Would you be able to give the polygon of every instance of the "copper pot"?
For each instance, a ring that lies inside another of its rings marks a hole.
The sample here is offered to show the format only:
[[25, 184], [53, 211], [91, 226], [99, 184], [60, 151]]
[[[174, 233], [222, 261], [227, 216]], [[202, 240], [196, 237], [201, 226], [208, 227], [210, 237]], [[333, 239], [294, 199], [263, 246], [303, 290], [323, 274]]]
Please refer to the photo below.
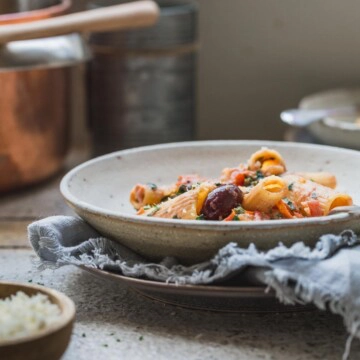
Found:
[[0, 0], [0, 25], [24, 22], [26, 22], [43, 19], [55, 16], [58, 16], [66, 12], [70, 8], [71, 4], [71, 0], [4, 0]]
[[0, 192], [21, 187], [45, 179], [60, 169], [65, 159], [69, 146], [70, 92], [69, 89], [71, 73], [74, 66], [89, 59], [90, 55], [87, 45], [79, 34], [85, 31], [105, 31], [153, 25], [158, 15], [158, 7], [153, 1], [145, 0], [137, 2], [81, 12], [49, 19], [21, 24], [0, 26], [0, 57], [0, 85], [1, 91], [0, 104]]

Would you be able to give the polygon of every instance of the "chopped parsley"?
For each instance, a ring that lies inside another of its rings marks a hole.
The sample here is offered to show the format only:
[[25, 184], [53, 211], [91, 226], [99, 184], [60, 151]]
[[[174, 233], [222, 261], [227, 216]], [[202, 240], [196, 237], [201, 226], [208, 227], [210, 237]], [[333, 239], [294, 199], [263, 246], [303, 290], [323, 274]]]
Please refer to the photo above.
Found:
[[234, 211], [236, 215], [243, 214], [245, 213], [245, 211], [241, 206], [237, 206], [239, 207], [234, 208]]
[[258, 184], [259, 180], [263, 179], [264, 177], [264, 175], [262, 171], [261, 170], [257, 170], [255, 174], [245, 177], [244, 182], [244, 186], [254, 186]]
[[232, 220], [233, 221], [239, 221], [240, 220], [238, 216], [239, 215], [235, 215]]
[[199, 182], [195, 182], [197, 183], [194, 183], [188, 186], [188, 190], [195, 189], [200, 186], [201, 183]]
[[187, 185], [183, 184], [178, 188], [177, 195], [178, 195], [182, 194], [188, 191], [188, 189]]
[[288, 190], [291, 191], [293, 190], [294, 183], [293, 182], [288, 185]]
[[150, 182], [146, 184], [152, 189], [150, 190], [156, 191], [158, 187], [157, 186], [156, 184]]
[[257, 170], [256, 173], [256, 178], [259, 179], [264, 178], [264, 175], [261, 170]]
[[287, 198], [284, 198], [282, 199], [285, 203], [290, 209], [290, 210], [295, 211], [296, 209], [296, 208], [293, 202]]
[[219, 186], [223, 185], [219, 182], [218, 182], [214, 184], [216, 185], [215, 186], [219, 187]]
[[148, 215], [147, 213], [147, 216], [153, 216], [159, 209], [160, 211], [160, 207], [158, 205], [154, 205], [156, 206], [153, 206], [151, 211]]
[[246, 177], [245, 176], [244, 182], [244, 186], [249, 186], [253, 184], [254, 179], [250, 176]]
[[179, 219], [177, 215], [176, 214], [171, 218], [175, 219]]
[[205, 218], [203, 214], [201, 214], [195, 218], [197, 219], [195, 220], [205, 220]]

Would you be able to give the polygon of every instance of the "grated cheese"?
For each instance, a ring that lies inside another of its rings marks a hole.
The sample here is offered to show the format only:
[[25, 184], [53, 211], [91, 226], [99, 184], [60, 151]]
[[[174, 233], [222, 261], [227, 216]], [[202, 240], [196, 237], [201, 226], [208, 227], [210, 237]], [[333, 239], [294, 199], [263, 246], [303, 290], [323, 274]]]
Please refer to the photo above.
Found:
[[60, 319], [61, 312], [59, 307], [55, 304], [51, 302], [47, 296], [41, 293], [30, 296], [19, 290], [16, 294], [1, 300], [0, 301], [0, 342], [2, 341], [20, 338], [26, 336], [35, 334], [50, 325], [56, 322]]

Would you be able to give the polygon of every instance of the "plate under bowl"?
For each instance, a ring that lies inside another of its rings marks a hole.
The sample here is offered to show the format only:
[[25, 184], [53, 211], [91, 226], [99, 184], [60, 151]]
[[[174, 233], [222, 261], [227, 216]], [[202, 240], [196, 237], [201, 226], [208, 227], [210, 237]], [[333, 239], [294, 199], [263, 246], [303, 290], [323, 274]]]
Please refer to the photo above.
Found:
[[222, 312], [291, 312], [315, 310], [315, 307], [310, 305], [286, 305], [279, 302], [273, 291], [266, 291], [266, 288], [262, 286], [237, 286], [215, 285], [178, 285], [171, 283], [158, 282], [142, 279], [128, 277], [98, 269], [84, 266], [80, 266], [80, 268], [104, 280], [108, 280], [115, 284], [126, 285], [140, 294], [150, 299], [163, 303], [199, 310]]
[[340, 188], [344, 189], [353, 197], [354, 203], [360, 204], [360, 183], [354, 180], [360, 178], [360, 167], [354, 165], [360, 163], [360, 152], [325, 146], [293, 143], [260, 141], [200, 141], [150, 146], [120, 151], [87, 161], [73, 169], [62, 179], [60, 187], [63, 195], [70, 207], [102, 234], [132, 249], [136, 252], [152, 260], [158, 260], [166, 256], [174, 256], [184, 263], [194, 263], [208, 259], [229, 242], [235, 242], [244, 248], [254, 242], [259, 249], [269, 249], [281, 242], [288, 245], [301, 240], [311, 245], [324, 233], [338, 233], [347, 228], [360, 231], [359, 215], [340, 214], [317, 218], [244, 222], [191, 221], [137, 216], [129, 201], [130, 191], [135, 184], [151, 182], [160, 185], [174, 183], [180, 174], [195, 173], [212, 178], [218, 177], [223, 167], [233, 167], [247, 160], [251, 154], [263, 146], [276, 149], [283, 155], [289, 171], [327, 171], [336, 174]]

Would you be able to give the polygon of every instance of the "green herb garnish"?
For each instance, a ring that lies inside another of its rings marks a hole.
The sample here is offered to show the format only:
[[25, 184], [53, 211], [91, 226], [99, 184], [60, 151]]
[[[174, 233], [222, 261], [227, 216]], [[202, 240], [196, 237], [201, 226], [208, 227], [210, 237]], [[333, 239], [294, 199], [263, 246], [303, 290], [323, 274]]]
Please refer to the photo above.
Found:
[[158, 188], [156, 184], [150, 182], [146, 184], [152, 189], [150, 190], [154, 190], [153, 191], [157, 190], [157, 188]]
[[293, 211], [297, 209], [296, 208], [293, 202], [287, 198], [284, 198], [282, 199], [285, 203], [290, 209], [291, 210]]
[[147, 216], [153, 216], [159, 209], [160, 211], [160, 206], [156, 205], [154, 205], [154, 206], [150, 208], [152, 209], [151, 212], [148, 213]]
[[288, 186], [288, 190], [291, 191], [293, 190], [294, 183], [290, 183]]
[[261, 170], [257, 170], [256, 173], [256, 178], [259, 179], [264, 178], [264, 175]]
[[188, 187], [184, 184], [182, 184], [178, 189], [177, 193], [175, 194], [179, 195], [184, 193], [188, 191]]
[[246, 177], [244, 180], [244, 186], [250, 186], [252, 184], [253, 180], [251, 177]]
[[197, 219], [195, 220], [205, 220], [205, 218], [203, 214], [201, 214], [195, 218]]
[[244, 209], [240, 206], [239, 206], [235, 208], [234, 209], [235, 214], [240, 215], [238, 214], [243, 214], [245, 213], [245, 209]]

